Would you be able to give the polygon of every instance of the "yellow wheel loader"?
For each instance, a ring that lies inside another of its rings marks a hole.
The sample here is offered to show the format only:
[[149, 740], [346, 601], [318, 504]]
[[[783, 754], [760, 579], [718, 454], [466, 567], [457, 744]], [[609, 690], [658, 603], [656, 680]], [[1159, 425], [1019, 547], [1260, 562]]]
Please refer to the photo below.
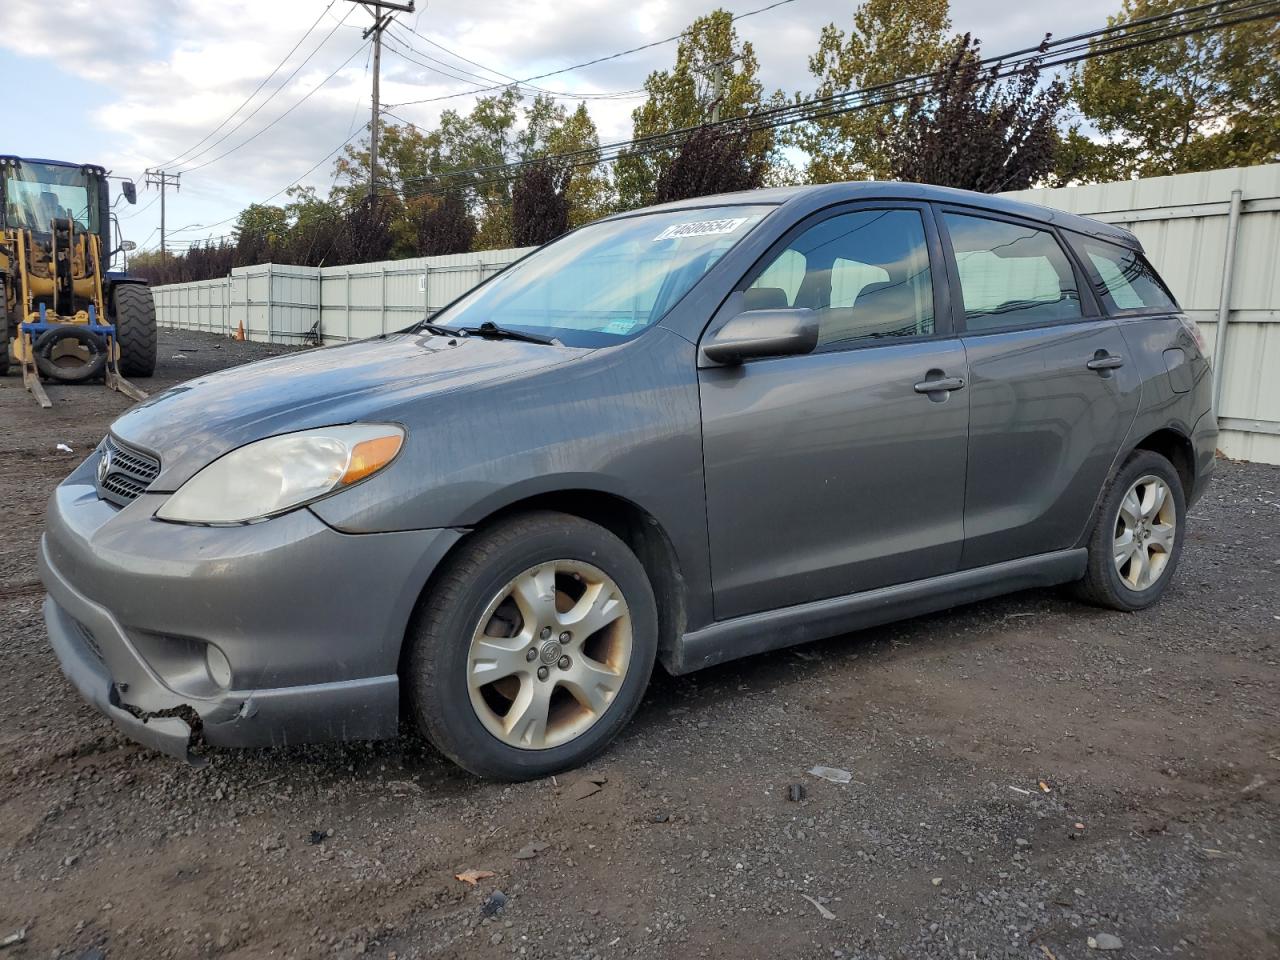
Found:
[[[153, 375], [156, 362], [157, 335], [155, 305], [146, 282], [109, 269], [112, 257], [132, 244], [111, 250], [111, 212], [107, 171], [99, 166], [0, 156], [0, 345], [0, 374], [7, 373], [11, 363], [21, 367], [24, 384], [44, 408], [52, 406], [42, 382], [76, 383], [102, 379], [107, 387], [139, 400], [148, 396], [124, 377]], [[136, 187], [125, 180], [122, 193], [130, 203], [136, 202]]]

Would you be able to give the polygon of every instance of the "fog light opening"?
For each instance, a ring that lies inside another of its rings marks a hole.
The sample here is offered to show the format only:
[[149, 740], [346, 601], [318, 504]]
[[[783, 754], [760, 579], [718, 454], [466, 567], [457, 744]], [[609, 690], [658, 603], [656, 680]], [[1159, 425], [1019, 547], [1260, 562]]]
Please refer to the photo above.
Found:
[[206, 664], [210, 677], [217, 686], [228, 690], [232, 683], [232, 672], [230, 663], [222, 651], [212, 644], [207, 644], [206, 649]]

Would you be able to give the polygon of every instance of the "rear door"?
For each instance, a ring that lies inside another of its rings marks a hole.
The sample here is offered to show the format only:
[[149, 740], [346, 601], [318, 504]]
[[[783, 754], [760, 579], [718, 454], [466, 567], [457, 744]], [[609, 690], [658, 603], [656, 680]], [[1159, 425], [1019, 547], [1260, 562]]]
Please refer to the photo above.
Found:
[[862, 204], [837, 208], [806, 220], [780, 241], [743, 280], [710, 327], [745, 309], [808, 307], [820, 313], [819, 348], [810, 355], [762, 359], [731, 367], [704, 366], [699, 372], [704, 438], [704, 462], [715, 615], [721, 619], [953, 572], [960, 560], [968, 406], [964, 349], [947, 325], [947, 287], [932, 280], [941, 273], [940, 244], [927, 206], [909, 204]]
[[1140, 377], [1116, 322], [1100, 315], [1097, 304], [1056, 232], [1046, 225], [964, 208], [943, 207], [938, 211], [951, 275], [953, 312], [968, 357], [970, 418], [964, 512], [965, 539], [961, 567], [967, 568], [1069, 548], [1080, 539], [1112, 463], [1139, 408]]

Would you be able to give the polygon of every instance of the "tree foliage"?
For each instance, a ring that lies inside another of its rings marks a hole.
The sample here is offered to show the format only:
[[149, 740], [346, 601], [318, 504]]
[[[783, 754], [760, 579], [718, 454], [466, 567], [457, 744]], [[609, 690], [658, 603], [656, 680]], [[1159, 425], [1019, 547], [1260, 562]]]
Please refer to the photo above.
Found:
[[688, 135], [672, 160], [667, 163], [660, 172], [655, 190], [655, 201], [661, 203], [727, 192], [755, 189], [763, 186], [767, 165], [766, 159], [752, 150], [752, 134], [743, 124], [714, 128], [701, 127]]
[[947, 63], [935, 74], [929, 94], [911, 100], [886, 142], [890, 166], [894, 178], [985, 192], [1025, 189], [1044, 179], [1053, 170], [1058, 142], [1056, 121], [1066, 92], [1060, 80], [1041, 87], [1039, 59], [1032, 60], [1013, 76], [1003, 79], [997, 77], [998, 65], [983, 67], [980, 44], [967, 34], [953, 43]]
[[[764, 105], [763, 88], [757, 77], [759, 65], [753, 45], [738, 38], [730, 12], [718, 9], [693, 21], [678, 43], [675, 64], [670, 70], [656, 71], [645, 80], [646, 101], [632, 112], [634, 139], [697, 126], [710, 120], [715, 106], [721, 119], [743, 117]], [[674, 160], [680, 150], [674, 148], [657, 151], [643, 144], [623, 154], [615, 165], [620, 204], [625, 210], [653, 202], [663, 168]], [[748, 153], [767, 167], [777, 147], [773, 131], [757, 131], [748, 138]], [[717, 98], [714, 79], [716, 63], [722, 64], [721, 94]], [[782, 102], [780, 92], [770, 102]]]
[[[1081, 118], [1069, 133], [1059, 168], [1061, 179], [1095, 181], [1170, 174], [1280, 161], [1280, 20], [1272, 18], [1165, 40], [1085, 61], [1073, 74], [1070, 93]], [[1180, 9], [1184, 0], [1123, 0], [1120, 14], [1107, 20], [1113, 26]], [[1177, 32], [1184, 19], [1178, 17], [1160, 31]], [[1104, 138], [1099, 143], [1085, 134], [1091, 126]], [[1121, 41], [1130, 31], [1123, 31], [1110, 41]]]
[[[824, 97], [848, 89], [867, 89], [904, 78], [932, 74], [946, 62], [949, 51], [949, 0], [867, 0], [855, 9], [848, 35], [833, 22], [822, 29], [817, 50], [809, 59], [809, 70], [818, 82], [812, 94], [796, 94], [797, 102], [811, 96]], [[791, 135], [791, 142], [807, 155], [806, 181], [823, 183], [871, 177], [881, 179], [890, 175], [891, 163], [884, 142], [897, 131], [905, 112], [903, 104], [890, 104], [819, 119], [801, 127]]]
[[[335, 163], [328, 191], [294, 187], [280, 203], [250, 205], [241, 211], [230, 239], [210, 239], [163, 258], [151, 252], [132, 257], [133, 269], [159, 283], [223, 276], [234, 267], [270, 261], [315, 266], [540, 244], [598, 217], [652, 203], [784, 183], [894, 177], [985, 191], [1012, 190], [1044, 183], [1109, 180], [1280, 161], [1280, 20], [1263, 20], [1176, 37], [1188, 14], [1162, 26], [1127, 26], [1145, 17], [1177, 12], [1185, 0], [1120, 0], [1105, 47], [1131, 46], [1087, 61], [1069, 73], [1069, 86], [1041, 75], [1039, 59], [1006, 79], [982, 64], [978, 42], [952, 35], [948, 0], [859, 0], [848, 22], [824, 26], [809, 64], [816, 89], [793, 95], [796, 103], [855, 90], [872, 91], [902, 79], [927, 78], [928, 91], [912, 99], [812, 119], [778, 131], [750, 128], [757, 112], [787, 102], [780, 91], [766, 97], [756, 50], [737, 35], [732, 14], [720, 8], [695, 18], [679, 39], [672, 64], [645, 79], [645, 101], [630, 114], [634, 145], [611, 162], [603, 160], [599, 133], [585, 102], [569, 107], [549, 93], [527, 99], [518, 84], [477, 97], [468, 109], [445, 109], [430, 129], [403, 122], [381, 125], [376, 198], [371, 200], [368, 140], [348, 147]], [[1067, 91], [1073, 112], [1066, 130], [1058, 127]]]
[[547, 160], [539, 160], [523, 168], [513, 184], [511, 211], [513, 244], [518, 247], [543, 245], [568, 232], [570, 202], [566, 192], [571, 179], [571, 170]]

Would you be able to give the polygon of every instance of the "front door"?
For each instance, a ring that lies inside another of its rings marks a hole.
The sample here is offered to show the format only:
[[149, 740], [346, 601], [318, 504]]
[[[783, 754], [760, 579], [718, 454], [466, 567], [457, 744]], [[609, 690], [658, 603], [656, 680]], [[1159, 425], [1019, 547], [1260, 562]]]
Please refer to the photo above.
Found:
[[941, 216], [952, 259], [953, 299], [969, 364], [970, 420], [963, 569], [1072, 547], [1079, 540], [1139, 406], [1140, 377], [1116, 322], [1098, 315], [1091, 299], [1081, 295], [1083, 281], [1053, 231], [1023, 222], [949, 208]]
[[811, 355], [757, 360], [736, 366], [700, 369], [705, 475], [715, 615], [722, 619], [949, 573], [960, 561], [968, 411], [964, 346], [947, 330], [946, 289], [933, 289], [941, 248], [926, 208], [900, 204], [847, 207], [806, 222], [786, 236], [726, 304], [726, 311], [804, 306], [819, 311], [821, 330], [818, 349]]

